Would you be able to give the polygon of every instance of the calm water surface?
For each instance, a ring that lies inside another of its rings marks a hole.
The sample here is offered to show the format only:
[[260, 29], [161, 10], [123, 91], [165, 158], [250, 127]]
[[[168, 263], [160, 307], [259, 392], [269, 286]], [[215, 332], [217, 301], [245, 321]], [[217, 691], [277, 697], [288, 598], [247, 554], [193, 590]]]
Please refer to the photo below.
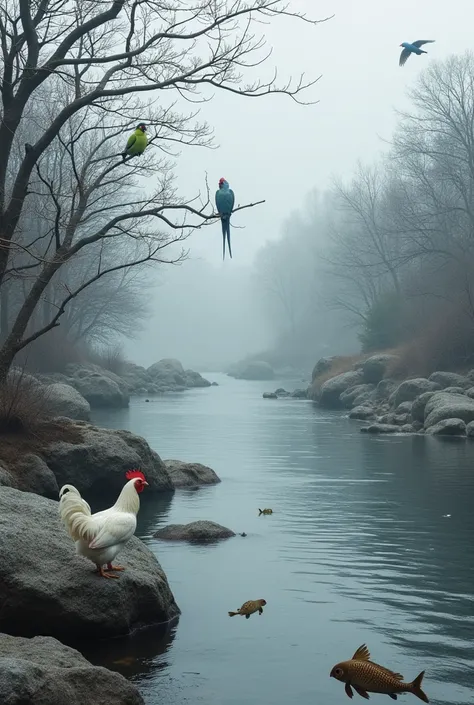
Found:
[[[144, 436], [161, 457], [201, 462], [214, 468], [223, 481], [220, 485], [195, 491], [179, 491], [173, 496], [141, 504], [138, 533], [161, 561], [182, 613], [178, 623], [165, 634], [151, 631], [101, 647], [101, 653], [87, 654], [94, 660], [121, 672], [138, 684], [147, 704], [266, 705], [335, 705], [349, 702], [342, 685], [329, 677], [330, 668], [366, 641], [374, 659], [411, 679], [425, 668], [424, 688], [432, 703], [466, 705], [473, 703], [474, 624], [474, 442], [415, 437], [367, 437], [359, 432], [360, 424], [306, 402], [289, 399], [263, 400], [260, 395], [280, 383], [246, 382], [209, 374], [221, 386], [161, 397], [150, 402], [135, 399], [128, 410], [95, 415], [94, 421], [104, 426], [125, 428]], [[207, 518], [248, 535], [205, 547], [160, 542], [150, 537], [157, 528], [168, 523], [184, 523]], [[230, 619], [226, 612], [261, 596], [268, 601], [263, 616]], [[258, 517], [257, 507], [273, 507], [274, 516]], [[385, 695], [371, 695], [371, 702], [391, 703]], [[402, 695], [400, 702], [420, 702], [411, 695]]]

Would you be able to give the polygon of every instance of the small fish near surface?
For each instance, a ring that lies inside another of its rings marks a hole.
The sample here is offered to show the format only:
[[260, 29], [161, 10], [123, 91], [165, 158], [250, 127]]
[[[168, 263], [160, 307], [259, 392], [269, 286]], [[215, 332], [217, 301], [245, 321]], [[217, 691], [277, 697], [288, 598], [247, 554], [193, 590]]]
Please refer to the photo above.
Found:
[[232, 617], [238, 615], [244, 616], [249, 620], [250, 616], [258, 611], [260, 615], [263, 614], [263, 606], [267, 605], [266, 600], [262, 599], [256, 600], [250, 600], [246, 602], [235, 612], [231, 611], [228, 612], [229, 616]]
[[369, 692], [384, 694], [397, 701], [397, 694], [406, 693], [412, 693], [425, 703], [429, 703], [429, 699], [421, 688], [424, 672], [423, 670], [412, 682], [407, 683], [403, 682], [403, 676], [375, 663], [370, 660], [370, 652], [365, 644], [359, 647], [351, 659], [337, 664], [331, 669], [330, 676], [341, 682], [345, 683], [345, 691], [349, 699], [353, 697], [353, 688], [362, 698], [369, 699]]
[[273, 510], [270, 508], [264, 508], [263, 510], [259, 508], [258, 510], [259, 512], [259, 516], [262, 515], [269, 515], [273, 514]]

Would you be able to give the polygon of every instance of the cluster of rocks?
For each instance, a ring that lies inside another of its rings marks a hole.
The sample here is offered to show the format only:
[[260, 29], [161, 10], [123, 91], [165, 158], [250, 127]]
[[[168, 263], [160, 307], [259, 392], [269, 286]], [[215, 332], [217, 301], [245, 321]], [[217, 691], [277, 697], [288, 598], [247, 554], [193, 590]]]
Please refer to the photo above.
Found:
[[291, 398], [302, 399], [308, 399], [308, 389], [296, 389], [292, 392], [287, 391], [283, 388], [279, 388], [272, 392], [264, 392], [262, 396], [265, 399]]
[[328, 379], [319, 387], [314, 383], [318, 376], [330, 369], [330, 359], [326, 358], [318, 362], [313, 377], [312, 396], [323, 407], [350, 409], [349, 418], [371, 422], [360, 429], [363, 433], [424, 433], [430, 435], [450, 435], [474, 437], [474, 369], [463, 376], [454, 372], [436, 371], [427, 378], [415, 378], [402, 381], [385, 376], [394, 359], [394, 355], [375, 355], [355, 365], [353, 369]]
[[211, 383], [194, 370], [185, 370], [180, 362], [174, 359], [164, 359], [146, 368], [127, 362], [123, 364], [123, 371], [120, 376], [95, 364], [68, 364], [64, 373], [57, 373], [37, 375], [37, 381], [46, 387], [51, 406], [56, 414], [67, 415], [76, 419], [89, 420], [91, 408], [123, 408], [128, 406], [131, 395], [149, 395], [183, 391], [191, 388], [210, 387]]
[[[143, 705], [143, 700], [136, 687], [118, 674], [94, 666], [72, 647], [79, 642], [123, 636], [143, 627], [170, 622], [180, 613], [164, 572], [152, 552], [134, 536], [120, 554], [120, 561], [127, 568], [117, 581], [99, 580], [90, 562], [76, 555], [74, 545], [58, 517], [58, 488], [64, 483], [73, 483], [90, 502], [94, 497], [113, 502], [124, 485], [124, 472], [134, 467], [142, 468], [149, 484], [144, 501], [153, 493], [172, 492], [177, 487], [193, 487], [218, 483], [220, 479], [212, 469], [200, 464], [161, 459], [143, 438], [127, 431], [96, 428], [85, 421], [57, 418], [38, 427], [36, 441], [29, 442], [27, 454], [19, 444], [15, 454], [7, 455], [5, 441], [0, 449], [0, 678], [0, 702], [25, 705], [80, 705], [113, 702], [119, 705]], [[181, 536], [186, 540], [216, 540], [218, 533], [211, 522], [197, 522], [202, 525], [200, 533], [191, 527]]]

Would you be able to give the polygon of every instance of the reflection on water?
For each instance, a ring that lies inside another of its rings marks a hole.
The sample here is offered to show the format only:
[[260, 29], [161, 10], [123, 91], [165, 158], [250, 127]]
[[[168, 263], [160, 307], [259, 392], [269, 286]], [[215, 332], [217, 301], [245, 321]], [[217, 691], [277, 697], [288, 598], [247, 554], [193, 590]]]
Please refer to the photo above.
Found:
[[[133, 400], [130, 409], [108, 416], [96, 414], [95, 421], [108, 426], [126, 428], [145, 436], [162, 457], [202, 462], [213, 467], [224, 481], [218, 486], [178, 492], [171, 498], [143, 502], [137, 531], [161, 561], [182, 612], [179, 622], [164, 635], [149, 631], [86, 654], [95, 661], [120, 671], [138, 683], [148, 705], [205, 702], [210, 705], [240, 705], [244, 702], [287, 705], [289, 698], [300, 703], [333, 705], [347, 701], [341, 685], [328, 677], [333, 663], [349, 657], [361, 643], [367, 642], [374, 659], [411, 679], [426, 668], [424, 688], [432, 703], [466, 705], [472, 702], [474, 614], [474, 471], [474, 443], [415, 437], [370, 437], [359, 433], [359, 424], [335, 412], [325, 412], [306, 401], [261, 399], [269, 383], [239, 382], [220, 375], [207, 375], [221, 386], [157, 398], [149, 402]], [[209, 518], [246, 534], [209, 547], [159, 542], [151, 534], [163, 524], [186, 522]], [[247, 620], [227, 617], [227, 610], [238, 608], [243, 601], [262, 597], [268, 601], [264, 614]], [[273, 516], [258, 517], [257, 507], [273, 507]], [[386, 696], [372, 695], [373, 702], [385, 702]]]

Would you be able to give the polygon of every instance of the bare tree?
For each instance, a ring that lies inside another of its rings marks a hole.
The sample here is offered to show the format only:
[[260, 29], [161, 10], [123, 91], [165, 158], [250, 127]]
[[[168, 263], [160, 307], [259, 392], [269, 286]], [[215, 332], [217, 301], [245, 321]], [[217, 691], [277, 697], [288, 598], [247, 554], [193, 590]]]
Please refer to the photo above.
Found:
[[[17, 352], [55, 326], [71, 300], [107, 274], [151, 261], [179, 263], [186, 254], [182, 251], [170, 258], [164, 254], [165, 248], [182, 242], [188, 233], [215, 218], [207, 197], [186, 203], [177, 196], [168, 165], [143, 163], [132, 168], [132, 176], [159, 175], [159, 184], [150, 196], [138, 195], [128, 203], [118, 203], [112, 198], [118, 181], [133, 185], [128, 165], [113, 157], [124, 129], [143, 116], [157, 129], [153, 141], [160, 150], [169, 151], [173, 142], [206, 145], [210, 134], [207, 126], [196, 124], [195, 115], [176, 114], [173, 101], [182, 98], [195, 103], [209, 98], [208, 88], [226, 90], [241, 96], [256, 97], [281, 92], [298, 101], [300, 93], [317, 81], [296, 80], [279, 86], [274, 79], [243, 82], [242, 72], [251, 75], [265, 61], [264, 40], [255, 36], [254, 29], [260, 20], [279, 17], [294, 18], [314, 24], [318, 23], [290, 10], [282, 0], [198, 0], [192, 5], [176, 0], [166, 3], [154, 0], [113, 0], [103, 5], [91, 0], [7, 0], [0, 9], [0, 43], [3, 61], [0, 71], [2, 103], [0, 129], [0, 287], [7, 277], [32, 276], [24, 301], [0, 350], [0, 381], [4, 380]], [[62, 267], [86, 248], [126, 236], [135, 240], [141, 247], [139, 258], [104, 267], [101, 257], [87, 282], [70, 291], [66, 282], [58, 281]], [[35, 240], [24, 243], [22, 220], [34, 181], [37, 194], [49, 196], [50, 230], [37, 248]], [[52, 281], [65, 287], [66, 294], [49, 322], [30, 334], [24, 335], [37, 305]], [[38, 99], [47, 100], [52, 110], [47, 121], [39, 120], [32, 131], [35, 141], [21, 144], [21, 123]], [[73, 181], [65, 205], [62, 191], [63, 160], [72, 164]], [[37, 263], [17, 257], [24, 252]], [[160, 105], [152, 97], [160, 90]]]

